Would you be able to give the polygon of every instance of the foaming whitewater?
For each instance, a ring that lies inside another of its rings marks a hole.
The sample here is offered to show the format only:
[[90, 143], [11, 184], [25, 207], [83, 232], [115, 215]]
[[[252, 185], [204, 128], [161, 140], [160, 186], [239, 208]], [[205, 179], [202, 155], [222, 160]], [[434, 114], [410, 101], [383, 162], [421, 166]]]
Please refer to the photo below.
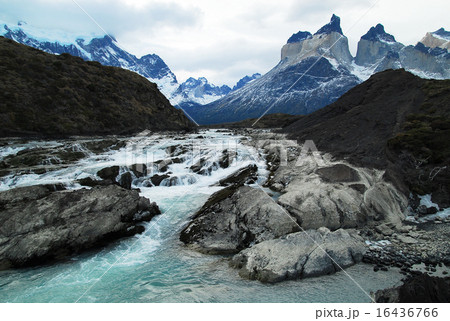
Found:
[[[11, 143], [0, 148], [0, 159], [27, 149], [38, 148], [59, 148], [68, 144], [76, 151], [83, 153], [85, 157], [71, 164], [55, 165], [54, 170], [41, 174], [26, 172], [9, 174], [0, 179], [0, 191], [17, 187], [42, 184], [63, 184], [69, 189], [86, 188], [75, 182], [80, 179], [88, 177], [99, 179], [96, 174], [101, 169], [112, 166], [120, 166], [119, 176], [130, 171], [132, 178], [132, 188], [139, 188], [140, 194], [157, 203], [163, 214], [144, 224], [145, 233], [116, 242], [102, 249], [74, 257], [64, 262], [48, 266], [0, 272], [0, 302], [343, 302], [367, 302], [367, 296], [343, 273], [312, 279], [292, 281], [271, 285], [241, 279], [235, 270], [228, 268], [227, 256], [208, 256], [186, 249], [179, 240], [179, 233], [193, 215], [204, 203], [211, 194], [221, 189], [216, 182], [253, 163], [258, 166], [258, 180], [252, 185], [261, 184], [266, 180], [268, 173], [262, 152], [244, 143], [249, 137], [233, 135], [225, 131], [210, 130], [184, 136], [156, 135], [144, 134], [128, 138], [123, 148], [95, 154], [85, 148], [86, 140], [81, 139], [76, 141]], [[400, 274], [394, 270], [375, 274], [365, 265], [357, 265], [346, 270], [367, 292], [391, 286], [400, 280]], [[167, 175], [158, 186], [154, 186], [150, 178], [155, 175]], [[130, 169], [133, 165], [145, 170], [144, 176], [138, 177]], [[227, 166], [223, 166], [224, 155], [228, 155]]]

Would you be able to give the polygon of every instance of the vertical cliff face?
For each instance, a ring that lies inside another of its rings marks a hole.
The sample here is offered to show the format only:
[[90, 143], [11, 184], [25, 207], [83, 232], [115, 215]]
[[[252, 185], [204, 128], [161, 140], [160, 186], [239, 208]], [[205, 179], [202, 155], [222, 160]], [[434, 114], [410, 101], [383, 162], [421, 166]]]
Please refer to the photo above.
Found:
[[327, 58], [335, 59], [337, 62], [346, 66], [350, 65], [353, 59], [350, 53], [348, 45], [348, 39], [337, 32], [332, 31], [331, 33], [316, 34], [310, 38], [298, 42], [288, 43], [281, 48], [281, 60], [287, 60], [289, 64], [296, 64], [305, 59], [311, 57], [323, 56]]
[[[384, 28], [380, 23], [376, 27], [372, 27], [361, 39], [358, 44], [357, 54], [355, 58], [355, 63], [362, 66], [369, 66], [383, 59], [388, 55], [391, 55], [390, 59], [395, 59], [391, 54], [397, 52], [404, 47], [401, 43], [396, 42], [395, 38], [391, 35], [385, 32]], [[384, 64], [388, 67], [389, 66], [393, 66], [385, 62]]]

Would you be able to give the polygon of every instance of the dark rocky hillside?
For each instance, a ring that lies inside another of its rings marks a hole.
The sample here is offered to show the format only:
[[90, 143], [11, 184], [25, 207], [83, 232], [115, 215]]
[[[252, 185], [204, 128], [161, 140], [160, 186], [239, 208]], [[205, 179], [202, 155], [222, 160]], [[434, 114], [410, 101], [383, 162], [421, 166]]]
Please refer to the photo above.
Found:
[[152, 131], [173, 130], [189, 130], [194, 126], [180, 110], [173, 108], [165, 97], [159, 91], [156, 84], [150, 82], [138, 74], [115, 67], [106, 67], [97, 62], [86, 62], [79, 58], [66, 54], [56, 56], [16, 43], [11, 40], [0, 37], [0, 136], [46, 136], [57, 137], [73, 135], [89, 135], [130, 134], [147, 129]]
[[357, 165], [382, 169], [386, 169], [386, 177], [408, 196], [410, 191], [418, 195], [432, 193], [433, 200], [443, 207], [450, 207], [450, 80], [424, 80], [401, 69], [384, 71], [373, 76], [368, 80], [352, 89], [334, 103], [310, 115], [304, 117], [282, 130], [300, 142], [312, 139], [320, 151], [332, 153], [335, 157], [344, 158]]

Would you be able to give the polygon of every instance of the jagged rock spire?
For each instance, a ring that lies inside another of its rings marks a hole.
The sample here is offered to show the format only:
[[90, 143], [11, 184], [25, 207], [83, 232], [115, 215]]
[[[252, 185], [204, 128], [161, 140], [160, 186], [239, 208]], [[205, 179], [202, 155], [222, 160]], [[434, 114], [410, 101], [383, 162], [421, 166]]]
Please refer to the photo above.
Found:
[[334, 14], [333, 14], [329, 23], [325, 25], [316, 32], [315, 35], [322, 34], [327, 34], [333, 32], [337, 32], [343, 35], [342, 28], [341, 30], [340, 23], [340, 18]]

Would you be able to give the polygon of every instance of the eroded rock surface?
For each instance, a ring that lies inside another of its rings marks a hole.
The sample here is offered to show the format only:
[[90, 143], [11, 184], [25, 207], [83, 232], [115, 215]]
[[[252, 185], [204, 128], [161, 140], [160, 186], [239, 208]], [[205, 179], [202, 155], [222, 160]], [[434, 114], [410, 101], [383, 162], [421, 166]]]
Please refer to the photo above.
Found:
[[229, 264], [233, 267], [239, 269], [239, 275], [242, 277], [271, 283], [291, 279], [304, 278], [330, 274], [360, 262], [365, 251], [365, 247], [362, 238], [353, 233], [342, 229], [332, 232], [325, 228], [294, 233], [275, 239], [262, 242], [235, 255]]

